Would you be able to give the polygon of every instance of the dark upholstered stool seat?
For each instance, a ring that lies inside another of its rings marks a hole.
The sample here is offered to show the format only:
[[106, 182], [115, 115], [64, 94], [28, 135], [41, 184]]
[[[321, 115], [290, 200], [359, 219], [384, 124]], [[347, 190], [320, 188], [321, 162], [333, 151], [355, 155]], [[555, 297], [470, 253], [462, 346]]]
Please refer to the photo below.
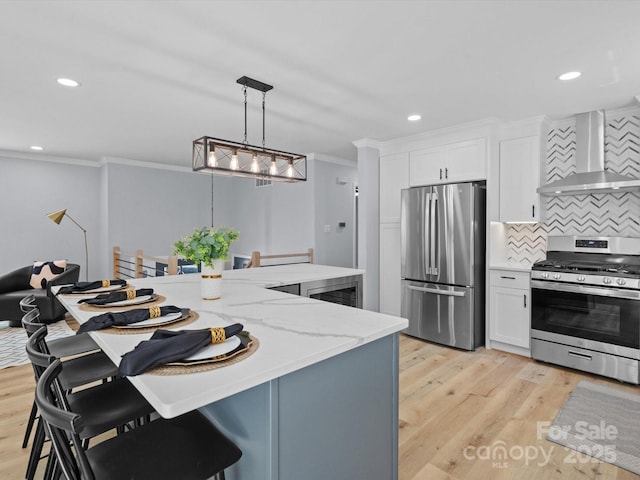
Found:
[[92, 420], [73, 411], [66, 411], [58, 407], [59, 403], [60, 388], [55, 388], [62, 366], [58, 359], [41, 374], [36, 387], [36, 402], [49, 432], [57, 458], [64, 472], [71, 478], [94, 478], [98, 480], [120, 480], [124, 479], [149, 480], [203, 480], [213, 477], [224, 479], [224, 469], [241, 459], [242, 452], [197, 410], [172, 419], [158, 419], [108, 439], [86, 450], [80, 447], [83, 431]]
[[206, 479], [239, 460], [242, 452], [211, 424], [209, 420], [198, 412], [194, 411], [170, 420], [160, 419], [101, 443], [86, 451], [87, 457], [97, 480], [117, 480], [128, 478], [156, 480], [165, 479], [198, 480]]

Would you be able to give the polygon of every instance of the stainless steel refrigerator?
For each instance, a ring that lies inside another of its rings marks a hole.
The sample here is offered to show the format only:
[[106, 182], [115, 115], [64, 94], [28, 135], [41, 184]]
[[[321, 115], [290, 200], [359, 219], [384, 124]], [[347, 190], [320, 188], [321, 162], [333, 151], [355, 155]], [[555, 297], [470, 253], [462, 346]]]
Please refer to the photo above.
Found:
[[467, 350], [473, 350], [484, 344], [485, 266], [485, 196], [486, 190], [484, 181], [408, 188], [401, 191], [401, 258], [402, 292], [401, 315], [410, 321], [405, 333], [426, 340]]

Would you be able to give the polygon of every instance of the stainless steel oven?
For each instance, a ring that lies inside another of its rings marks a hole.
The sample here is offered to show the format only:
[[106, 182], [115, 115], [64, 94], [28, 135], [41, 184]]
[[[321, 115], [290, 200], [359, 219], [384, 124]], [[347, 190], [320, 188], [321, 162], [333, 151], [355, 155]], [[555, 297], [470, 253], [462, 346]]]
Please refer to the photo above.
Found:
[[546, 261], [535, 264], [532, 270], [531, 289], [532, 302], [531, 315], [531, 352], [533, 358], [614, 378], [636, 384], [640, 383], [640, 263], [640, 240], [613, 238], [586, 239], [577, 237], [549, 237], [549, 250]]

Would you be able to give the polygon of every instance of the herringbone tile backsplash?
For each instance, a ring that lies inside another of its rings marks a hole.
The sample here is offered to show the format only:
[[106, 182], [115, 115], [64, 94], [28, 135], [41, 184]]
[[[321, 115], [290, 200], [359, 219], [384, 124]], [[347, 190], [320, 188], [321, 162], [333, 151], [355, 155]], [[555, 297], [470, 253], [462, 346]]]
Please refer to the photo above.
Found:
[[506, 232], [508, 246], [508, 261], [510, 262], [528, 266], [539, 260], [545, 259], [546, 255], [547, 233], [545, 224], [538, 223], [536, 224], [508, 224]]
[[[640, 237], [640, 192], [626, 192], [617, 194], [600, 194], [541, 197], [541, 203], [545, 211], [545, 224], [523, 225], [507, 225], [508, 257], [510, 261], [521, 263], [531, 263], [546, 256], [546, 235], [615, 236], [625, 236]], [[605, 129], [605, 169], [629, 176], [640, 178], [640, 110], [626, 113], [607, 115]], [[547, 140], [546, 183], [555, 181], [575, 172], [575, 125], [565, 121], [552, 123]]]

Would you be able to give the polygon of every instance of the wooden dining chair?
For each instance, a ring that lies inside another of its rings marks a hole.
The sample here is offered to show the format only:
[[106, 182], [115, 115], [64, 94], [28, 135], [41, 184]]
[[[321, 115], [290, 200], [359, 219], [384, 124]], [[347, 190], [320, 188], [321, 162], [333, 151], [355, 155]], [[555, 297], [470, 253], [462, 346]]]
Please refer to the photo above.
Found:
[[36, 387], [36, 401], [50, 438], [61, 469], [67, 479], [121, 480], [127, 478], [141, 480], [202, 480], [210, 478], [224, 480], [224, 470], [238, 461], [242, 454], [241, 450], [215, 427], [206, 417], [196, 410], [172, 419], [158, 419], [103, 441], [85, 450], [80, 447], [85, 429], [91, 420], [86, 414], [80, 414], [72, 408], [66, 410], [59, 407], [60, 388], [57, 384], [63, 365], [57, 359], [41, 374]]

